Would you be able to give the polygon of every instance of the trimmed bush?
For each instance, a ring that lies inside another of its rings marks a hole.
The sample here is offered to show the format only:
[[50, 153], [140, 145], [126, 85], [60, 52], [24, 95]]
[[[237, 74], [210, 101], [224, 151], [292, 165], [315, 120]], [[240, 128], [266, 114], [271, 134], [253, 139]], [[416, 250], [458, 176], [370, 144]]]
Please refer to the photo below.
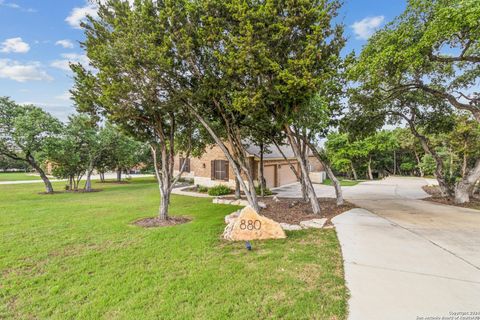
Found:
[[213, 196], [218, 196], [227, 195], [231, 193], [232, 191], [228, 186], [222, 185], [217, 185], [213, 187], [211, 187], [208, 191], [208, 195]]
[[[264, 196], [269, 196], [273, 194], [273, 193], [270, 189], [266, 187], [264, 190]], [[255, 188], [257, 196], [258, 195], [262, 194], [261, 193], [261, 191], [260, 186], [256, 186]]]
[[200, 193], [207, 193], [209, 191], [208, 187], [199, 185], [196, 186], [197, 190], [196, 191]]

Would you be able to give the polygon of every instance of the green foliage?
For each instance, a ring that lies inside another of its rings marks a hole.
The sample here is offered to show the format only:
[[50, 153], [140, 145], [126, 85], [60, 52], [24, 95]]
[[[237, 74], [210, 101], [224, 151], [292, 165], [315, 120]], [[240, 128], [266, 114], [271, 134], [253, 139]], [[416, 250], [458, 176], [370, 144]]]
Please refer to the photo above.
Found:
[[203, 193], [207, 193], [209, 190], [209, 188], [205, 186], [199, 185], [196, 186], [197, 192]]
[[[266, 188], [263, 189], [264, 196], [268, 196], [273, 195], [273, 193], [270, 189], [266, 187]], [[261, 195], [261, 188], [259, 185], [255, 187], [255, 190], [257, 195]]]
[[421, 91], [433, 98], [439, 98], [450, 103], [459, 110], [468, 110], [480, 122], [480, 108], [478, 104], [478, 94], [470, 94], [480, 74], [478, 66], [480, 62], [480, 2], [476, 0], [459, 0], [453, 5], [451, 1], [443, 0], [410, 0], [404, 13], [393, 22], [372, 36], [360, 55], [358, 63], [350, 72], [354, 79], [361, 82], [378, 91], [388, 92], [392, 96], [400, 96], [408, 91]]
[[8, 98], [4, 97], [0, 97], [0, 155], [16, 160], [28, 162], [31, 165], [36, 164], [36, 158], [40, 152], [44, 151], [47, 141], [53, 136], [59, 133], [62, 127], [60, 121], [44, 111], [41, 108], [30, 105], [25, 106], [16, 104]]
[[208, 191], [208, 195], [213, 196], [218, 196], [227, 195], [232, 193], [232, 191], [228, 186], [222, 185], [216, 185], [214, 186], [209, 188]]
[[431, 155], [427, 154], [426, 154], [422, 157], [420, 165], [419, 166], [423, 171], [425, 175], [433, 175], [435, 171], [436, 164], [435, 161]]

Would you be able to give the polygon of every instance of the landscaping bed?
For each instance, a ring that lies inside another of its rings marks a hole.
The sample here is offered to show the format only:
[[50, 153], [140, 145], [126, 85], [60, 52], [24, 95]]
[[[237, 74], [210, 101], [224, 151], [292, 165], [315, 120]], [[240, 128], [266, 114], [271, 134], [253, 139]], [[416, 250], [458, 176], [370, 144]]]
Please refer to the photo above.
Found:
[[423, 200], [444, 204], [449, 205], [468, 208], [480, 210], [480, 199], [479, 195], [475, 195], [475, 196], [470, 198], [470, 202], [462, 204], [456, 204], [453, 197], [443, 197], [438, 186], [423, 186], [422, 189], [427, 193], [432, 196], [424, 199]]
[[279, 198], [277, 202], [270, 198], [265, 198], [261, 200], [267, 205], [267, 209], [262, 209], [261, 214], [271, 219], [280, 223], [298, 224], [302, 221], [321, 218], [326, 218], [327, 220], [326, 225], [331, 225], [331, 219], [336, 216], [355, 207], [354, 205], [345, 201], [343, 206], [336, 206], [336, 199], [332, 198], [318, 198], [322, 212], [320, 216], [313, 214], [310, 202], [304, 202], [298, 199], [284, 198]]
[[[318, 198], [322, 212], [320, 216], [313, 214], [311, 206], [309, 202], [305, 203], [301, 199], [287, 198], [278, 198], [278, 202], [272, 197], [259, 197], [259, 201], [265, 203], [267, 207], [261, 210], [260, 214], [280, 223], [298, 224], [302, 221], [314, 219], [324, 218], [328, 219], [326, 225], [331, 225], [331, 219], [336, 216], [355, 207], [354, 205], [346, 201], [345, 201], [343, 206], [336, 206], [336, 198]], [[225, 199], [233, 199], [233, 197], [229, 197]]]
[[140, 219], [134, 222], [135, 225], [146, 228], [172, 226], [180, 224], [187, 223], [191, 221], [191, 219], [187, 217], [178, 216], [174, 216], [172, 217], [171, 217], [167, 220], [162, 220], [157, 217], [152, 217]]

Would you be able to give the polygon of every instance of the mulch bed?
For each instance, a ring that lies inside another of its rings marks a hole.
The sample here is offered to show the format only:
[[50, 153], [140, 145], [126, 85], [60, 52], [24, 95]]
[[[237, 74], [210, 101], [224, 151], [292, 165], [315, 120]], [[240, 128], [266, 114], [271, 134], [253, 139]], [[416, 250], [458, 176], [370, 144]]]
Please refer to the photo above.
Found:
[[470, 198], [470, 203], [458, 204], [454, 203], [454, 198], [450, 197], [443, 197], [438, 186], [423, 186], [422, 189], [427, 193], [431, 195], [431, 197], [424, 198], [423, 200], [438, 203], [455, 206], [476, 209], [480, 209], [480, 198], [477, 196]]
[[280, 223], [298, 224], [302, 221], [321, 218], [327, 218], [327, 222], [326, 225], [332, 225], [331, 219], [336, 216], [355, 207], [354, 205], [346, 201], [345, 201], [343, 206], [336, 206], [336, 198], [318, 198], [321, 209], [321, 216], [313, 214], [311, 206], [309, 202], [304, 203], [301, 199], [285, 198], [278, 198], [279, 202], [274, 201], [272, 197], [263, 197], [265, 198], [258, 197], [259, 200], [267, 205], [267, 208], [261, 210], [260, 214]]
[[172, 226], [187, 223], [191, 221], [192, 219], [187, 217], [177, 216], [169, 217], [169, 219], [167, 220], [161, 220], [157, 217], [144, 218], [136, 221], [132, 224], [145, 228], [162, 227]]

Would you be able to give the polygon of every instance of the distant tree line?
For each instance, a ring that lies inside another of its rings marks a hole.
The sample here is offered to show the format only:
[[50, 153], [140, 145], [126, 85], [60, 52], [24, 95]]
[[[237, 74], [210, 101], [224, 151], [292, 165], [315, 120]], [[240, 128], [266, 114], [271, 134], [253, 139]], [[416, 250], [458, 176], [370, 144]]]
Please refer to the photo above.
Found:
[[91, 176], [96, 171], [103, 181], [106, 171], [117, 171], [117, 180], [121, 180], [121, 173], [139, 164], [146, 166], [151, 162], [149, 157], [145, 155], [146, 146], [124, 134], [109, 122], [101, 126], [92, 118], [84, 114], [71, 116], [66, 125], [39, 107], [18, 105], [6, 97], [0, 97], [0, 165], [6, 168], [31, 168], [38, 172], [44, 182], [47, 193], [54, 193], [53, 187], [47, 174], [47, 169], [51, 168], [51, 173], [57, 178], [68, 180], [68, 190], [79, 191], [81, 179], [85, 177], [84, 191], [92, 191]]

